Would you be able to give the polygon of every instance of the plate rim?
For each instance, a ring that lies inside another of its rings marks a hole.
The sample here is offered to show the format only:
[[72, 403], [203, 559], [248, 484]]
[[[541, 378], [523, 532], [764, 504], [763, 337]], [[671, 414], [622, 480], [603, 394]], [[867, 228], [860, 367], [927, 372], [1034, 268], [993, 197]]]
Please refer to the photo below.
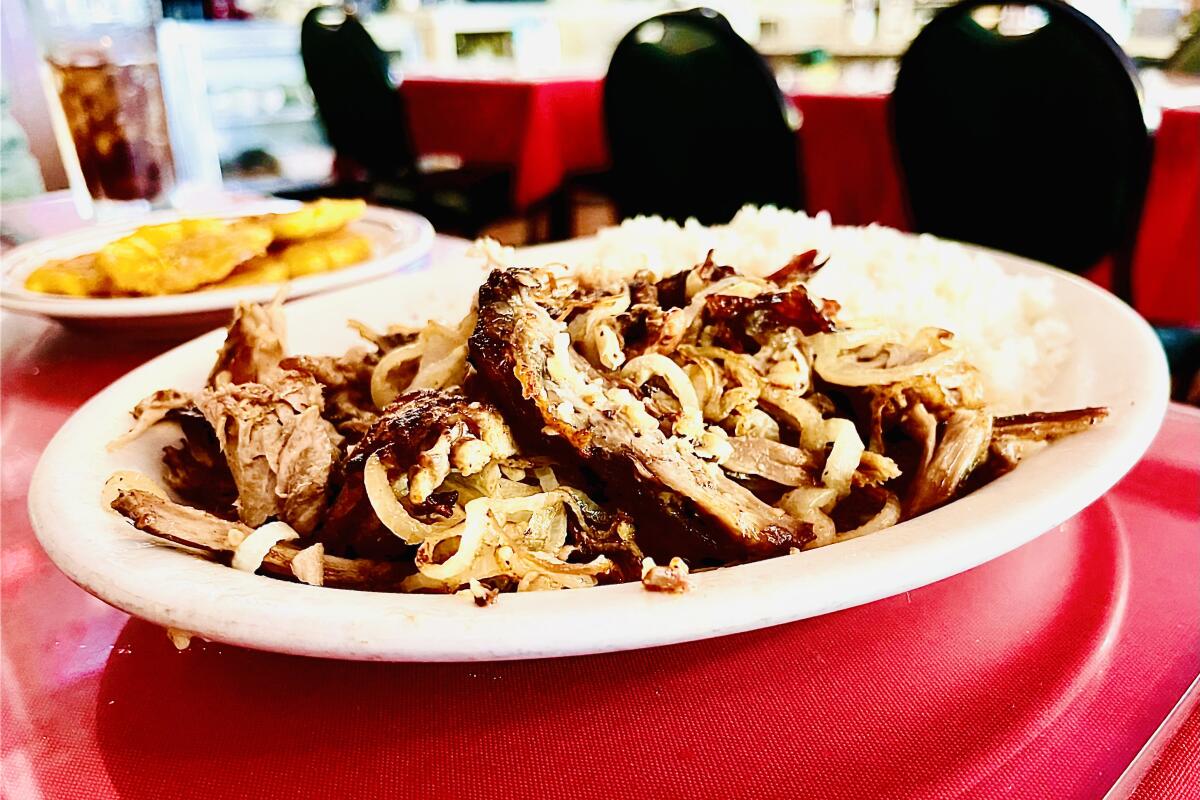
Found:
[[[1058, 494], [1046, 493], [982, 519], [971, 516], [997, 494], [1013, 495], [1012, 478], [1033, 477], [1037, 460], [968, 497], [892, 529], [887, 535], [864, 537], [818, 550], [695, 574], [693, 590], [681, 596], [659, 595], [632, 583], [555, 594], [504, 595], [494, 607], [479, 610], [466, 597], [387, 594], [324, 589], [251, 576], [163, 547], [196, 567], [220, 570], [210, 576], [234, 597], [255, 596], [262, 604], [250, 619], [231, 613], [237, 604], [211, 586], [198, 586], [189, 608], [181, 608], [128, 586], [103, 585], [104, 575], [71, 551], [51, 529], [58, 509], [50, 490], [49, 473], [59, 458], [72, 456], [71, 435], [105, 399], [154, 375], [189, 349], [210, 349], [221, 333], [215, 330], [170, 351], [126, 374], [80, 407], [63, 426], [40, 457], [29, 488], [29, 512], [37, 538], [56, 565], [74, 582], [118, 608], [160, 625], [185, 628], [213, 640], [278, 652], [359, 660], [416, 661], [474, 661], [579, 655], [662, 645], [720, 636], [802, 619], [877, 600], [940, 580], [998, 557], [1055, 528], [1105, 494], [1142, 458], [1161, 426], [1168, 407], [1169, 383], [1165, 357], [1149, 324], [1117, 298], [1078, 276], [1009, 254], [1002, 254], [1001, 267], [1010, 262], [1069, 283], [1124, 322], [1137, 352], [1148, 358], [1136, 366], [1145, 386], [1110, 436], [1111, 459], [1084, 464], [1066, 479]], [[813, 594], [848, 567], [856, 587], [824, 603]], [[427, 271], [393, 278], [406, 287], [444, 279], [453, 262]], [[571, 619], [547, 642], [535, 629], [550, 619]], [[625, 623], [631, 613], [652, 614], [659, 625], [639, 628]], [[334, 303], [335, 294], [287, 305], [288, 309]], [[784, 582], [774, 573], [791, 571], [815, 583]], [[450, 619], [465, 626], [447, 641], [444, 624]], [[314, 603], [312, 592], [338, 592], [330, 601]], [[377, 617], [348, 625], [350, 611]], [[112, 519], [130, 537], [139, 537], [121, 519]], [[752, 611], [731, 614], [729, 609], [745, 607]], [[89, 515], [104, 514], [98, 502]], [[880, 580], [887, 590], [870, 588]], [[548, 612], [540, 607], [553, 596]], [[305, 610], [295, 615], [295, 602]]]
[[429, 220], [413, 211], [368, 204], [363, 216], [356, 222], [385, 227], [398, 236], [403, 228], [409, 228], [413, 240], [394, 251], [332, 272], [304, 277], [291, 281], [157, 296], [122, 298], [78, 298], [32, 292], [11, 283], [33, 266], [30, 261], [52, 259], [56, 250], [72, 249], [72, 243], [110, 235], [115, 238], [144, 226], [200, 217], [232, 219], [300, 207], [298, 201], [276, 199], [232, 207], [218, 211], [192, 212], [184, 210], [157, 211], [142, 217], [86, 226], [23, 244], [3, 255], [0, 271], [0, 307], [9, 312], [69, 320], [133, 320], [213, 313], [233, 309], [238, 301], [267, 302], [285, 286], [287, 298], [296, 299], [347, 287], [387, 275], [418, 262], [432, 251], [436, 233]]

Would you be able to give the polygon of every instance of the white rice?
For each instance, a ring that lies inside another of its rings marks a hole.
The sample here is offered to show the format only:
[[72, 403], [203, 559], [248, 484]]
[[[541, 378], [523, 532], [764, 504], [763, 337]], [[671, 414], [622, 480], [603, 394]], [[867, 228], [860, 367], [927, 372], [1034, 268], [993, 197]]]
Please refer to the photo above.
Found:
[[1053, 283], [1048, 279], [1006, 274], [992, 256], [929, 236], [912, 237], [878, 225], [861, 228], [833, 226], [827, 214], [808, 215], [769, 207], [757, 208], [747, 206], [727, 225], [706, 227], [690, 219], [683, 226], [655, 217], [637, 217], [599, 233], [592, 266], [625, 274], [644, 268], [661, 275], [700, 263], [711, 247], [715, 260], [749, 274], [766, 275], [785, 265], [794, 255], [815, 248], [830, 261], [809, 283], [811, 292], [841, 304], [840, 319], [847, 324], [879, 322], [905, 332], [932, 325], [952, 331], [982, 373], [989, 404], [997, 414], [1037, 409], [1070, 353], [1071, 333], [1065, 321], [1054, 313]]

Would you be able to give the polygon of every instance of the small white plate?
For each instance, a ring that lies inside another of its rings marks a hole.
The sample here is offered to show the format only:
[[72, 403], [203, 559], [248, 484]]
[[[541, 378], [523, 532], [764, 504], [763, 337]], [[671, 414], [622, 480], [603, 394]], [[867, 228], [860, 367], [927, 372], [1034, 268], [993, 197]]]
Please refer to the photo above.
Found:
[[[107, 452], [105, 444], [126, 429], [133, 404], [157, 388], [200, 388], [223, 333], [212, 332], [157, 358], [114, 383], [82, 407], [64, 426], [42, 455], [29, 492], [30, 514], [39, 539], [54, 562], [81, 587], [135, 616], [217, 640], [265, 650], [348, 659], [409, 661], [512, 659], [605, 652], [713, 637], [815, 616], [911, 590], [984, 563], [1052, 529], [1100, 497], [1140, 459], [1158, 430], [1167, 406], [1168, 382], [1164, 356], [1154, 333], [1134, 311], [1082, 279], [1020, 258], [993, 254], [1007, 271], [1051, 277], [1060, 306], [1076, 337], [1073, 362], [1054, 387], [1049, 409], [1088, 404], [1110, 407], [1107, 423], [1048, 447], [1012, 473], [952, 504], [883, 532], [812, 551], [696, 574], [690, 591], [679, 596], [646, 592], [639, 584], [505, 596], [482, 610], [465, 597], [380, 594], [311, 587], [243, 573], [158, 543], [135, 530], [99, 501], [101, 487], [113, 470], [132, 468], [159, 475], [162, 445], [178, 434], [158, 430], [118, 452]], [[431, 316], [455, 318], [466, 310], [483, 275], [479, 264], [460, 261], [287, 305], [291, 352], [335, 353], [353, 342], [344, 322], [349, 316], [380, 327], [390, 322], [416, 324]], [[1082, 375], [1099, 376], [1089, 385], [1080, 381]]]
[[[22, 245], [4, 256], [0, 306], [7, 310], [50, 317], [72, 325], [99, 328], [138, 328], [148, 331], [195, 329], [223, 324], [238, 301], [267, 302], [280, 290], [278, 283], [189, 292], [184, 294], [126, 298], [80, 298], [34, 292], [23, 287], [26, 276], [49, 260], [69, 258], [96, 250], [142, 226], [159, 224], [197, 215], [170, 211], [152, 213], [136, 220], [96, 225]], [[371, 206], [349, 229], [370, 238], [373, 256], [365, 262], [330, 272], [296, 279], [288, 283], [287, 296], [292, 299], [361, 283], [416, 265], [430, 253], [434, 239], [434, 228], [424, 217], [408, 211]], [[235, 206], [224, 212], [204, 215], [227, 218], [291, 211], [301, 205], [293, 201], [271, 201], [267, 203]]]

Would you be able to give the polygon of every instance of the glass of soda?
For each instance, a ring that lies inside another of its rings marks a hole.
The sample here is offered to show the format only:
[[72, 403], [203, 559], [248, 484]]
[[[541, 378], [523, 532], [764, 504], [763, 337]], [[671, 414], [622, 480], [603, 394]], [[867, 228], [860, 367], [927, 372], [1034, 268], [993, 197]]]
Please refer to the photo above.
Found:
[[43, 78], [60, 151], [80, 214], [86, 217], [118, 217], [123, 207], [147, 208], [165, 206], [176, 181], [158, 66], [156, 27], [161, 18], [160, 0], [27, 0], [43, 54]]

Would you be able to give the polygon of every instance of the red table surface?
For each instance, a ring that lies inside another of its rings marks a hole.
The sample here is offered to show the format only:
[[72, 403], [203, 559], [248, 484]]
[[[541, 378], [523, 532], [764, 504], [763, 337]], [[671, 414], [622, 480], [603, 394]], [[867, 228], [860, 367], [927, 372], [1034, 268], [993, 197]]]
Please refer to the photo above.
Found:
[[534, 81], [481, 81], [438, 78], [407, 78], [401, 86], [415, 148], [421, 153], [451, 153], [471, 162], [507, 165], [514, 170], [514, 202], [521, 210], [551, 195], [569, 174], [602, 169], [608, 161], [602, 115], [602, 82], [594, 79]]
[[[406, 80], [401, 88], [408, 106], [415, 146], [422, 153], [454, 153], [467, 160], [510, 165], [515, 175], [514, 201], [522, 209], [552, 194], [571, 173], [604, 168], [608, 159], [603, 131], [602, 80], [499, 81], [417, 77]], [[911, 228], [890, 134], [887, 95], [860, 96], [795, 94], [790, 98], [804, 116], [798, 136], [808, 210], [828, 210], [836, 223], [854, 225], [878, 223], [902, 229]], [[1156, 136], [1154, 162], [1134, 258], [1134, 289], [1138, 310], [1159, 324], [1200, 324], [1200, 108], [1165, 110]], [[1107, 286], [1107, 271], [1102, 264], [1088, 276]]]
[[[48, 324], [31, 330], [6, 315], [2, 386], [3, 484], [0, 766], [5, 798], [422, 797], [948, 797], [1095, 798], [1111, 788], [1200, 672], [1200, 412], [1174, 405], [1148, 457], [1107, 496], [1066, 524], [999, 560], [905, 595], [807, 621], [716, 640], [620, 654], [543, 661], [452, 665], [346, 663], [268, 654], [199, 641], [177, 653], [159, 628], [130, 618], [77, 589], [50, 564], [33, 537], [24, 507], [30, 472], [45, 443], [70, 412], [110, 381], [164, 348], [67, 333]], [[1150, 797], [1189, 798], [1200, 757], [1195, 715], [1140, 784]]]

